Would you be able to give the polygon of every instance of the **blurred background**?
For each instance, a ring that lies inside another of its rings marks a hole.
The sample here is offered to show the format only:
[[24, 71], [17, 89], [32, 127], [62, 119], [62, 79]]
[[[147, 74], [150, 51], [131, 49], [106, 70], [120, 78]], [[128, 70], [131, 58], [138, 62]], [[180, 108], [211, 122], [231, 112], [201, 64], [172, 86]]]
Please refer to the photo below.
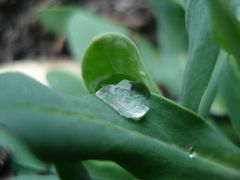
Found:
[[95, 13], [103, 15], [121, 24], [130, 28], [131, 30], [140, 32], [146, 35], [148, 39], [154, 43], [156, 43], [155, 20], [147, 2], [147, 0], [40, 0], [42, 1], [34, 0], [0, 0], [0, 63], [22, 60], [25, 59], [38, 59], [44, 57], [55, 57], [53, 59], [60, 57], [70, 57], [69, 49], [67, 45], [64, 37], [57, 36], [42, 26], [38, 20], [37, 15], [38, 11], [46, 7], [58, 4], [77, 7], [81, 7], [89, 10]]

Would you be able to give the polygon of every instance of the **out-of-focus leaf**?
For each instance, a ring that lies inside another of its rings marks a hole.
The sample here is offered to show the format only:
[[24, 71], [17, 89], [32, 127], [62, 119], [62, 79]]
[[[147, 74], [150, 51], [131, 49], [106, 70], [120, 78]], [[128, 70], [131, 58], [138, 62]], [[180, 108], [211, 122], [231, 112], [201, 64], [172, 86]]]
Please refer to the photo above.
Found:
[[61, 179], [62, 180], [89, 180], [91, 179], [88, 173], [88, 172], [83, 165], [79, 162], [58, 162], [60, 163], [56, 163], [55, 167]]
[[40, 170], [38, 171], [45, 169], [46, 165], [42, 162], [38, 160], [21, 140], [12, 132], [8, 130], [2, 126], [0, 126], [0, 147], [10, 150], [11, 154], [13, 157], [13, 163], [17, 165], [17, 172], [21, 174], [23, 167], [28, 166], [26, 167], [30, 167], [32, 171], [35, 170]]
[[101, 16], [95, 14], [90, 11], [79, 8], [70, 7], [62, 6], [55, 6], [41, 10], [38, 14], [40, 23], [51, 31], [58, 34], [66, 35], [69, 47], [70, 50], [74, 58], [79, 60], [82, 58], [84, 51], [89, 43], [92, 39], [94, 37], [107, 32], [116, 32], [120, 33], [127, 34], [128, 30], [121, 26]]
[[[240, 178], [239, 167], [240, 162], [239, 158], [240, 152], [239, 148], [232, 143], [217, 130], [213, 128], [202, 119], [194, 114], [170, 101], [157, 96], [153, 95], [150, 103], [151, 110], [142, 121], [138, 122], [132, 121], [122, 117], [94, 96], [76, 98], [57, 93], [20, 74], [5, 74], [0, 76], [0, 86], [3, 93], [0, 94], [0, 122], [18, 134], [34, 151], [38, 156], [46, 160], [55, 162], [91, 159], [107, 159], [115, 161], [137, 177], [141, 179], [174, 179], [178, 178], [187, 179], [223, 179], [231, 179], [236, 180]], [[185, 147], [194, 146], [197, 153], [197, 157], [191, 158], [189, 152]]]
[[51, 6], [53, 7], [41, 9], [37, 14], [39, 22], [50, 31], [59, 35], [64, 35], [67, 29], [68, 22], [70, 17], [76, 13], [77, 13], [77, 9], [72, 7], [58, 6]]
[[165, 85], [170, 92], [176, 96], [179, 96], [183, 77], [183, 72], [185, 64], [187, 51], [187, 36], [185, 27], [185, 23], [184, 19], [185, 15], [184, 11], [171, 0], [160, 0], [162, 1], [151, 0], [150, 4], [157, 20], [158, 28], [158, 40], [160, 47], [160, 62], [157, 66], [158, 70], [158, 81]]
[[90, 175], [93, 180], [103, 180], [107, 179], [118, 180], [137, 179], [130, 174], [124, 169], [115, 163], [110, 161], [96, 161], [90, 160], [92, 161], [84, 161], [83, 163], [86, 168], [87, 168]]
[[228, 58], [228, 56], [226, 52], [222, 51], [220, 51], [220, 53], [214, 69], [212, 73], [211, 77], [209, 81], [209, 85], [208, 85], [202, 98], [201, 102], [199, 106], [199, 114], [204, 117], [207, 117], [210, 110], [215, 97], [216, 97], [217, 91], [219, 86], [220, 78], [221, 80], [221, 75], [223, 71], [225, 64]]
[[220, 87], [220, 91], [229, 116], [234, 128], [236, 131], [239, 137], [240, 137], [240, 113], [239, 109], [240, 99], [240, 75], [237, 66], [236, 61], [235, 63], [234, 59], [231, 59], [227, 64], [225, 71], [223, 75], [222, 81]]
[[95, 92], [99, 89], [104, 85], [109, 84], [115, 84], [124, 79], [136, 82], [141, 82], [145, 84], [149, 88], [151, 92], [158, 93], [160, 92], [152, 80], [147, 73], [140, 59], [139, 54], [137, 48], [133, 42], [129, 39], [122, 35], [109, 33], [104, 35], [100, 36], [93, 41], [87, 49], [83, 58], [82, 67], [82, 76], [86, 86], [90, 92]]
[[15, 177], [11, 177], [7, 180], [61, 180], [55, 175], [20, 175]]
[[139, 53], [143, 62], [143, 63], [146, 67], [147, 70], [151, 76], [153, 78], [154, 82], [159, 83], [160, 79], [160, 67], [159, 54], [156, 48], [157, 47], [154, 47], [152, 43], [142, 36], [138, 35], [134, 35], [134, 36], [130, 38], [134, 41], [137, 46], [138, 50], [139, 48]]
[[51, 88], [55, 89], [61, 92], [75, 96], [81, 96], [86, 95], [88, 94], [84, 87], [82, 83], [82, 80], [75, 75], [71, 73], [64, 71], [52, 71], [47, 73], [47, 80]]
[[67, 29], [67, 38], [70, 50], [74, 58], [79, 60], [82, 58], [84, 51], [87, 47], [89, 43], [93, 40], [93, 38], [99, 35], [104, 33], [111, 32], [127, 34], [127, 30], [121, 26], [118, 25], [110, 22], [107, 20], [101, 17], [92, 16], [88, 16], [81, 14], [77, 14], [73, 16], [72, 16], [69, 22]]
[[220, 0], [210, 0], [209, 3], [211, 12], [211, 16], [212, 20], [211, 22], [213, 34], [215, 39], [219, 44], [222, 48], [223, 48], [229, 53], [235, 56], [238, 61], [237, 61], [240, 68], [240, 50], [239, 52], [240, 46], [240, 42], [239, 44], [240, 38], [240, 23], [235, 16], [232, 9], [230, 7], [231, 0], [230, 1]]
[[211, 107], [211, 113], [215, 114], [216, 115], [223, 116], [227, 114], [226, 106], [225, 105], [223, 101], [222, 95], [220, 94], [219, 89], [218, 91]]
[[184, 76], [184, 79], [182, 87], [181, 100], [181, 104], [186, 107], [198, 113], [200, 103], [210, 80], [212, 72], [213, 72], [218, 55], [219, 51], [217, 46], [212, 39], [210, 35], [208, 25], [209, 21], [208, 0], [190, 0], [187, 10], [186, 19], [186, 23], [188, 32], [189, 40], [189, 45], [188, 60]]
[[185, 9], [189, 0], [171, 0], [173, 1], [178, 4], [178, 5], [184, 9]]
[[159, 78], [159, 66], [157, 63], [158, 58], [158, 54], [152, 45], [143, 37], [139, 35], [132, 35], [128, 29], [105, 18], [100, 15], [97, 15], [89, 11], [73, 7], [57, 6], [52, 7], [43, 9], [38, 14], [40, 22], [44, 26], [51, 31], [58, 34], [66, 36], [71, 53], [75, 59], [80, 60], [84, 52], [88, 45], [94, 38], [94, 37], [107, 32], [116, 32], [128, 35], [136, 42], [138, 47], [139, 47], [143, 62], [150, 73], [157, 82]]

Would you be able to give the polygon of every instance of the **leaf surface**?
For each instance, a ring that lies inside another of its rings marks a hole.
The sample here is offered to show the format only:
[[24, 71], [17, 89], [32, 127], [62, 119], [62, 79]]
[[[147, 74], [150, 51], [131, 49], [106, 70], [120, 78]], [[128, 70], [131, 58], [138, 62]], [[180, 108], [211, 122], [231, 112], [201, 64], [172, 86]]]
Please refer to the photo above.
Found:
[[69, 72], [65, 71], [52, 71], [47, 73], [47, 80], [51, 88], [55, 89], [61, 92], [75, 96], [80, 96], [87, 95], [88, 93], [85, 88], [83, 84], [81, 79], [75, 75]]
[[213, 1], [209, 1], [211, 13], [211, 25], [214, 37], [221, 47], [225, 49], [228, 53], [234, 55], [237, 60], [239, 68], [240, 66], [240, 42], [239, 44], [240, 38], [240, 21], [236, 18], [239, 17], [239, 10], [234, 15], [233, 10], [231, 7], [231, 3], [235, 4], [236, 9], [240, 9], [240, 5], [239, 1], [229, 0], [231, 1], [217, 0], [211, 0]]
[[[154, 179], [158, 178], [167, 179], [172, 179], [181, 177], [183, 179], [201, 179], [210, 177], [213, 179], [240, 179], [239, 167], [240, 163], [238, 156], [240, 155], [239, 149], [217, 130], [212, 127], [199, 117], [185, 109], [169, 101], [153, 94], [151, 102], [151, 110], [141, 122], [134, 122], [121, 116], [94, 96], [89, 96], [80, 98], [76, 98], [57, 93], [20, 74], [6, 74], [0, 76], [0, 86], [3, 93], [0, 94], [0, 122], [18, 134], [34, 151], [40, 157], [49, 161], [58, 162], [66, 160], [107, 159], [115, 161], [137, 177], [143, 179]], [[186, 148], [189, 144], [193, 145], [198, 154], [196, 158], [190, 159]]]
[[184, 16], [185, 18], [185, 13], [183, 9], [176, 5], [176, 3], [171, 0], [160, 0], [162, 1], [151, 0], [150, 4], [156, 19], [157, 23], [158, 31], [157, 30], [159, 49], [160, 52], [159, 63], [155, 65], [158, 70], [158, 79], [173, 95], [178, 96], [180, 95], [180, 90], [183, 78], [183, 73], [186, 59], [187, 51], [187, 35], [185, 25]]
[[188, 34], [189, 39], [188, 60], [185, 72], [184, 77], [182, 88], [181, 99], [181, 104], [186, 107], [198, 113], [199, 106], [202, 98], [210, 80], [213, 71], [216, 63], [219, 51], [217, 46], [211, 37], [208, 26], [209, 22], [208, 0], [190, 0], [187, 8], [186, 15], [186, 23]]
[[147, 86], [152, 92], [159, 93], [158, 89], [146, 71], [144, 65], [143, 65], [137, 48], [135, 44], [130, 40], [126, 37], [119, 34], [109, 33], [98, 37], [90, 44], [84, 55], [82, 65], [82, 76], [84, 81], [87, 88], [91, 93], [95, 92], [99, 89], [104, 85], [109, 84], [115, 84], [124, 79], [136, 82], [141, 82]]

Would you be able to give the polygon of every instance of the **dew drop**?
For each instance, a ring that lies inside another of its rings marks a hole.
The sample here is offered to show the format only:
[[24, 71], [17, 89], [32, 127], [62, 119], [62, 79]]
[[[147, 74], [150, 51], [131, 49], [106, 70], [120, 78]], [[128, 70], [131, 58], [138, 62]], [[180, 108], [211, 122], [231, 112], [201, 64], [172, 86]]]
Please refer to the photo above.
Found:
[[195, 151], [189, 154], [190, 159], [191, 158], [195, 158], [197, 155], [197, 153]]
[[189, 156], [191, 159], [196, 158], [197, 154], [198, 155], [193, 146], [193, 144], [192, 146], [191, 144], [187, 146], [187, 149]]
[[107, 85], [103, 87], [100, 89], [95, 93], [97, 97], [103, 101], [115, 110], [121, 115], [127, 118], [129, 118], [135, 120], [140, 120], [149, 110], [150, 109], [147, 104], [147, 101], [150, 96], [149, 92], [145, 86], [139, 83], [134, 83], [130, 81], [126, 80], [121, 80], [118, 84], [114, 85]]

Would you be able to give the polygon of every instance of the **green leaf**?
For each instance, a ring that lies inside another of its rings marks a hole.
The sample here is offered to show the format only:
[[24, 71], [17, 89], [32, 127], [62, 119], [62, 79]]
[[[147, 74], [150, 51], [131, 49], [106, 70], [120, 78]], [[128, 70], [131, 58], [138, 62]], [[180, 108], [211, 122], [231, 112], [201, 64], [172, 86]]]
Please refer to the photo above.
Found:
[[189, 45], [188, 60], [184, 76], [184, 79], [182, 87], [181, 100], [181, 104], [186, 107], [198, 113], [199, 106], [205, 91], [209, 83], [211, 76], [212, 72], [213, 72], [218, 55], [219, 51], [217, 46], [212, 39], [210, 35], [208, 25], [209, 21], [208, 0], [190, 0], [188, 5], [186, 17], [186, 23], [188, 32], [189, 40]]
[[82, 76], [84, 81], [87, 88], [91, 92], [95, 92], [99, 89], [104, 85], [109, 84], [116, 84], [121, 80], [125, 79], [136, 82], [141, 82], [145, 84], [149, 88], [151, 92], [158, 93], [160, 92], [154, 83], [148, 75], [140, 59], [139, 54], [137, 48], [133, 42], [126, 37], [122, 35], [118, 34], [113, 34], [109, 33], [98, 37], [91, 43], [87, 49], [83, 58], [82, 67]]
[[91, 179], [87, 171], [83, 165], [79, 162], [59, 162], [61, 163], [56, 163], [55, 167], [61, 179], [62, 180], [89, 180]]
[[173, 95], [178, 96], [180, 95], [180, 90], [183, 78], [183, 73], [186, 59], [187, 51], [187, 36], [184, 19], [185, 15], [183, 9], [176, 5], [173, 1], [165, 0], [158, 1], [154, 0], [150, 0], [150, 4], [156, 18], [157, 22], [158, 32], [157, 30], [158, 36], [158, 42], [160, 46], [159, 51], [160, 49], [160, 63], [156, 64], [154, 69], [158, 69], [158, 79]]
[[121, 26], [114, 23], [100, 16], [89, 15], [80, 13], [75, 15], [70, 18], [66, 32], [68, 43], [71, 53], [75, 59], [81, 60], [85, 50], [94, 37], [98, 36], [101, 34], [108, 32], [120, 33], [127, 34], [127, 30]]
[[61, 92], [75, 96], [81, 96], [86, 95], [88, 94], [84, 87], [82, 83], [82, 80], [75, 75], [69, 72], [65, 71], [51, 71], [47, 73], [47, 80], [51, 88], [55, 89]]
[[70, 7], [62, 6], [55, 6], [41, 10], [38, 14], [40, 23], [51, 31], [61, 35], [66, 35], [70, 51], [74, 58], [79, 60], [82, 58], [84, 51], [89, 43], [92, 39], [94, 37], [103, 33], [108, 32], [115, 32], [127, 34], [127, 29], [101, 16], [93, 15], [95, 14], [90, 11], [79, 8]]
[[232, 60], [228, 62], [223, 75], [221, 84], [220, 85], [220, 91], [229, 116], [233, 126], [236, 131], [238, 135], [239, 138], [240, 136], [240, 114], [239, 110], [240, 98], [240, 75], [235, 61], [233, 60], [235, 59], [230, 59]]
[[136, 34], [131, 37], [130, 38], [136, 43], [138, 50], [139, 48], [139, 53], [143, 62], [143, 63], [146, 67], [147, 70], [154, 81], [154, 82], [159, 83], [160, 79], [160, 74], [159, 54], [156, 48], [152, 43], [143, 36], [141, 36]]
[[90, 175], [92, 179], [97, 180], [104, 180], [106, 179], [111, 180], [109, 179], [116, 180], [123, 180], [132, 179], [136, 179], [125, 170], [115, 163], [110, 161], [95, 161], [92, 160], [88, 161], [84, 161], [83, 163], [86, 168], [87, 168]]
[[0, 126], [0, 147], [10, 150], [11, 153], [13, 157], [13, 163], [17, 165], [16, 170], [17, 172], [21, 174], [23, 170], [23, 168], [27, 166], [28, 167], [32, 169], [32, 174], [34, 170], [35, 171], [39, 171], [45, 169], [46, 165], [42, 162], [37, 159], [32, 153], [29, 149], [14, 133], [10, 131], [6, 128], [2, 126]]
[[83, 9], [71, 7], [59, 6], [55, 6], [43, 9], [38, 13], [39, 20], [41, 24], [49, 30], [59, 35], [63, 35], [67, 36], [68, 45], [69, 45], [71, 53], [75, 59], [80, 60], [86, 48], [89, 43], [94, 37], [107, 32], [116, 32], [121, 33], [126, 35], [128, 34], [137, 44], [140, 50], [141, 56], [143, 57], [143, 61], [149, 71], [156, 81], [159, 79], [159, 66], [157, 63], [158, 58], [158, 54], [153, 45], [149, 42], [144, 37], [134, 34], [133, 37], [128, 29], [120, 25], [115, 23], [108, 19], [101, 16], [102, 15], [97, 15], [89, 11]]
[[[211, 0], [209, 2], [211, 13], [211, 25], [214, 37], [221, 47], [223, 48], [229, 53], [233, 55], [237, 58], [239, 66], [240, 68], [240, 50], [239, 52], [240, 46], [240, 42], [239, 44], [240, 38], [240, 23], [235, 16], [232, 9], [230, 7], [230, 3], [233, 1], [217, 0]], [[238, 1], [238, 5], [240, 4]]]
[[217, 61], [214, 69], [212, 73], [211, 77], [209, 81], [209, 85], [208, 85], [202, 98], [201, 102], [199, 106], [199, 114], [203, 116], [203, 117], [207, 117], [210, 110], [215, 97], [216, 96], [220, 81], [221, 75], [223, 71], [225, 64], [228, 58], [228, 56], [226, 52], [222, 51], [220, 51], [219, 57]]
[[19, 175], [21, 176], [12, 177], [7, 180], [60, 180], [57, 176], [53, 175]]
[[133, 37], [128, 29], [120, 25], [115, 23], [108, 19], [101, 16], [102, 15], [97, 15], [89, 11], [83, 9], [71, 7], [59, 6], [53, 6], [53, 7], [42, 9], [38, 14], [40, 23], [48, 29], [53, 32], [59, 35], [66, 35], [68, 43], [71, 53], [74, 58], [79, 60], [82, 58], [84, 51], [87, 47], [90, 42], [94, 37], [107, 32], [116, 32], [121, 33], [126, 35], [128, 34], [137, 44], [140, 50], [141, 55], [144, 63], [146, 67], [156, 81], [160, 80], [159, 79], [159, 66], [157, 61], [158, 59], [158, 54], [153, 46], [144, 37], [134, 34]]
[[186, 9], [187, 5], [189, 0], [171, 0], [173, 1], [177, 4], [184, 9]]
[[[239, 166], [240, 162], [239, 158], [240, 152], [239, 148], [230, 141], [217, 130], [210, 126], [202, 119], [194, 114], [172, 102], [158, 96], [152, 95], [151, 104], [151, 110], [141, 122], [135, 122], [124, 118], [117, 113], [94, 96], [76, 98], [57, 93], [20, 74], [6, 74], [0, 76], [0, 87], [3, 93], [0, 94], [0, 122], [18, 134], [34, 151], [37, 155], [43, 159], [54, 162], [83, 160], [90, 159], [108, 159], [116, 162], [140, 179], [175, 179], [181, 177], [181, 179], [219, 179], [240, 179]], [[198, 155], [193, 159], [189, 157], [189, 153], [186, 149], [189, 145], [193, 145]]]
[[45, 8], [40, 10], [37, 15], [38, 19], [39, 22], [50, 31], [59, 35], [64, 35], [67, 30], [67, 25], [70, 17], [73, 15], [77, 12], [77, 8], [61, 6], [57, 5], [58, 6], [53, 6], [49, 8]]

